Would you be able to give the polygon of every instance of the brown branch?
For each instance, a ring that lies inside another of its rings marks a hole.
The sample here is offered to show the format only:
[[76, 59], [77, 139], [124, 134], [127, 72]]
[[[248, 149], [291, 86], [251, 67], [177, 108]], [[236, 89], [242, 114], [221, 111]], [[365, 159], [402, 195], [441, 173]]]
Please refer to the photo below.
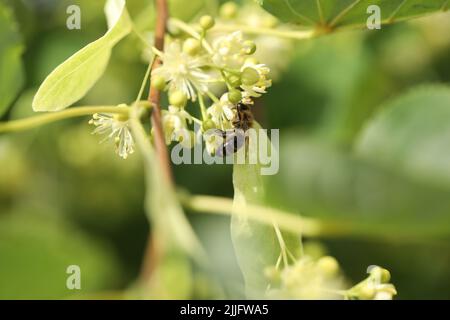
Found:
[[[165, 141], [161, 118], [161, 111], [160, 104], [161, 92], [151, 86], [148, 100], [153, 106], [152, 110], [151, 121], [153, 130], [155, 147], [159, 163], [167, 183], [173, 188], [174, 182], [170, 162], [168, 150]], [[161, 254], [161, 249], [156, 242], [156, 238], [151, 232], [148, 238], [141, 270], [140, 279], [143, 284], [149, 284], [152, 275], [160, 259]], [[155, 0], [157, 16], [155, 30], [155, 47], [163, 53], [164, 48], [164, 41], [167, 23], [169, 16], [167, 0]], [[159, 67], [163, 61], [157, 56], [152, 67], [153, 70]]]
[[[160, 97], [160, 91], [151, 86], [148, 100], [149, 100], [153, 107], [151, 119], [154, 136], [154, 143], [163, 174], [169, 184], [173, 186], [173, 176], [171, 168], [168, 150], [165, 141], [161, 118]], [[167, 0], [155, 0], [157, 13], [155, 31], [155, 47], [162, 52], [164, 49], [164, 41], [167, 23], [169, 16]], [[162, 63], [160, 58], [156, 57], [155, 63], [153, 65], [152, 70], [158, 68]]]

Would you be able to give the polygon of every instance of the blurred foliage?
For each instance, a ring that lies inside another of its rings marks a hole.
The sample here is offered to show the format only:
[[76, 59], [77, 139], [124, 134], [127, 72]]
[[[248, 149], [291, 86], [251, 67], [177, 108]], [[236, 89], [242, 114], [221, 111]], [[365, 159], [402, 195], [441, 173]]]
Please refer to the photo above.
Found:
[[2, 116], [5, 111], [15, 98], [18, 92], [21, 88], [24, 80], [21, 58], [23, 50], [22, 40], [18, 30], [18, 26], [14, 20], [13, 12], [10, 8], [1, 3], [0, 4], [0, 82], [2, 85], [0, 88], [0, 116]]
[[[338, 258], [350, 279], [357, 281], [364, 277], [366, 265], [379, 264], [390, 270], [400, 298], [450, 298], [449, 199], [447, 140], [449, 118], [448, 85], [450, 81], [450, 13], [442, 13], [406, 23], [383, 27], [382, 31], [347, 31], [297, 43], [288, 68], [282, 72], [255, 114], [264, 127], [281, 129], [281, 171], [270, 183], [271, 200], [280, 206], [308, 216], [318, 216], [349, 229], [349, 235], [321, 239], [330, 253]], [[62, 122], [21, 134], [0, 136], [0, 298], [66, 298], [72, 295], [65, 287], [66, 269], [70, 263], [82, 266], [82, 294], [101, 293], [130, 287], [138, 276], [148, 231], [142, 200], [144, 196], [144, 180], [139, 157], [133, 156], [125, 162], [115, 157], [110, 144], [98, 144], [98, 137], [92, 136], [86, 119]], [[9, 98], [1, 94], [0, 101], [12, 106], [2, 120], [31, 116], [31, 102], [37, 87], [53, 69], [73, 53], [104, 33], [103, 1], [0, 0], [0, 66], [4, 65], [5, 49], [12, 43], [18, 55], [21, 37], [24, 43], [25, 86], [18, 97], [8, 88]], [[180, 294], [199, 298], [238, 297], [242, 295], [241, 278], [233, 253], [228, 218], [189, 214], [190, 218], [217, 272], [208, 275], [189, 265], [178, 266], [177, 258], [167, 260], [166, 276], [177, 286], [179, 270], [193, 274], [192, 281], [184, 283]], [[115, 104], [134, 100], [145, 71], [137, 39], [131, 36], [115, 47], [108, 70], [80, 104]], [[177, 183], [192, 193], [232, 196], [231, 166], [190, 165], [174, 167]], [[82, 10], [82, 30], [68, 31], [65, 26], [67, 4], [79, 4]], [[151, 11], [143, 1], [128, 0], [131, 16], [141, 20], [143, 29], [151, 23]], [[0, 67], [0, 91], [7, 85], [20, 86], [20, 68], [12, 69]], [[171, 5], [188, 19], [196, 15], [185, 2], [173, 0]], [[5, 20], [3, 12], [13, 12], [17, 23]], [[435, 89], [420, 89], [422, 84], [441, 84]], [[201, 7], [205, 1], [190, 1]]]

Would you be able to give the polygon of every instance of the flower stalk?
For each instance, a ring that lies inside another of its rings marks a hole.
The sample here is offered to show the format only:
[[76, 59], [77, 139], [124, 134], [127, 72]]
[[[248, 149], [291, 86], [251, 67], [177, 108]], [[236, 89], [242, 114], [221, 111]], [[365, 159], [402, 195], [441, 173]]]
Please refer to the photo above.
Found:
[[98, 113], [104, 113], [128, 115], [130, 111], [130, 107], [120, 106], [83, 106], [79, 107], [75, 107], [58, 112], [52, 113], [46, 113], [41, 115], [23, 119], [1, 123], [0, 124], [0, 133], [22, 131], [32, 129], [43, 125], [62, 120], [72, 118], [86, 116]]

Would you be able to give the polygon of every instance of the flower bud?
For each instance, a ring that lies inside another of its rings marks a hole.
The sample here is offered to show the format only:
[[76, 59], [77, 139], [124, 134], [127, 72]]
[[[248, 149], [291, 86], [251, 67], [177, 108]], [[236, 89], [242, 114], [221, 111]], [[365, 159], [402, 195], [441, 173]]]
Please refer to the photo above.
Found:
[[259, 60], [254, 57], [250, 57], [246, 59], [245, 58], [245, 62], [246, 64], [257, 65], [260, 63]]
[[256, 51], [256, 45], [253, 41], [249, 40], [246, 40], [243, 44], [243, 53], [247, 55], [251, 55], [255, 53]]
[[116, 114], [113, 116], [116, 121], [123, 122], [127, 121], [129, 118], [130, 117], [126, 114]]
[[266, 278], [272, 282], [278, 282], [280, 279], [280, 271], [274, 266], [269, 266], [271, 267], [266, 267], [264, 270], [264, 274]]
[[387, 283], [390, 281], [391, 277], [390, 272], [386, 269], [376, 266], [370, 270], [370, 274], [376, 279], [377, 279], [382, 283]]
[[178, 91], [174, 91], [169, 94], [169, 101], [170, 105], [177, 107], [183, 107], [186, 105], [187, 101], [187, 97], [182, 91], [176, 90]]
[[233, 89], [228, 92], [228, 99], [231, 103], [235, 104], [239, 103], [242, 99], [242, 95], [241, 91], [234, 89]]
[[156, 75], [158, 76], [153, 76], [151, 82], [151, 86], [156, 89], [161, 91], [165, 89], [166, 85], [166, 80], [161, 76]]
[[238, 7], [236, 3], [230, 1], [223, 4], [220, 9], [220, 17], [224, 19], [232, 19], [236, 17], [238, 11]]
[[335, 258], [330, 256], [326, 256], [321, 258], [317, 261], [317, 265], [320, 270], [327, 276], [330, 277], [336, 275], [339, 269], [339, 265]]
[[256, 84], [259, 81], [260, 77], [259, 73], [255, 69], [250, 67], [246, 67], [243, 71], [241, 77], [242, 84], [251, 86], [252, 85]]
[[210, 119], [206, 119], [208, 120], [204, 120], [202, 124], [202, 131], [205, 132], [209, 130], [214, 129], [216, 128], [216, 124]]
[[193, 38], [189, 38], [184, 42], [183, 47], [183, 51], [188, 54], [192, 56], [196, 55], [200, 50], [201, 48], [201, 44], [199, 40]]
[[206, 15], [201, 17], [199, 22], [202, 29], [207, 30], [208, 30], [214, 27], [215, 23], [215, 22], [214, 18], [208, 15]]
[[368, 285], [365, 285], [360, 288], [357, 293], [357, 297], [362, 300], [369, 300], [373, 299], [376, 293], [376, 290], [372, 287]]
[[230, 77], [229, 75], [228, 81], [231, 86], [235, 88], [239, 87], [242, 84], [241, 79], [239, 76], [235, 75], [231, 75]]

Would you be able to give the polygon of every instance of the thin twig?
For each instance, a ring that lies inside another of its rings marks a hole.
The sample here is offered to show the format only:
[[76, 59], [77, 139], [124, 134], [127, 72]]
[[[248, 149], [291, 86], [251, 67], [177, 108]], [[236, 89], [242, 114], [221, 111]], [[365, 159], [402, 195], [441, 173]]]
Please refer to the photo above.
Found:
[[126, 114], [129, 113], [130, 108], [125, 106], [87, 106], [85, 107], [74, 107], [58, 112], [52, 112], [23, 119], [6, 122], [0, 122], [0, 133], [5, 132], [21, 131], [35, 128], [46, 124], [70, 118], [86, 116], [96, 113]]
[[[149, 100], [153, 107], [151, 119], [154, 136], [154, 141], [159, 161], [165, 177], [170, 185], [173, 185], [173, 174], [170, 166], [169, 155], [165, 141], [161, 118], [160, 97], [160, 91], [151, 86], [148, 100]], [[164, 51], [164, 40], [166, 32], [166, 28], [169, 15], [168, 10], [167, 0], [155, 0], [157, 13], [155, 31], [155, 47], [160, 51]], [[152, 70], [158, 68], [162, 62], [158, 56], [153, 65]]]
[[[162, 125], [160, 104], [161, 92], [151, 86], [148, 99], [153, 108], [151, 119], [154, 137], [154, 142], [159, 164], [162, 170], [163, 175], [169, 185], [173, 188], [174, 184], [172, 171], [170, 165], [168, 149], [165, 143], [165, 138]], [[141, 270], [140, 278], [143, 283], [148, 283], [160, 259], [161, 255], [160, 249], [157, 243], [157, 239], [150, 233], [148, 238]], [[164, 51], [164, 42], [169, 14], [168, 9], [167, 0], [155, 0], [157, 16], [156, 15], [155, 38], [155, 48], [162, 52]], [[151, 71], [157, 68], [163, 63], [157, 55], [152, 64]]]

